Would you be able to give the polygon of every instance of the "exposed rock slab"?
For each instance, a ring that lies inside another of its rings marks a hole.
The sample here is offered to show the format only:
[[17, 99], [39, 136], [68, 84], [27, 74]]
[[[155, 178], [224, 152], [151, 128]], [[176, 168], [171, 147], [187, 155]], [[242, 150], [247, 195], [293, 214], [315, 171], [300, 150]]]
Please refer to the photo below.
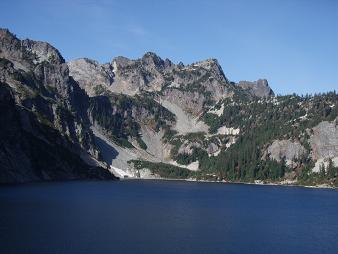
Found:
[[284, 159], [285, 159], [287, 164], [290, 165], [294, 162], [295, 159], [298, 159], [305, 154], [306, 154], [306, 150], [300, 143], [296, 141], [286, 140], [275, 140], [267, 149], [266, 151], [270, 159], [276, 160], [276, 161], [280, 162]]
[[260, 79], [258, 80], [253, 82], [249, 81], [241, 81], [238, 83], [238, 87], [239, 86], [245, 90], [249, 91], [252, 95], [259, 97], [269, 97], [274, 95], [274, 94], [273, 90], [269, 87], [268, 82], [266, 79]]
[[184, 134], [198, 132], [203, 132], [207, 133], [209, 128], [204, 122], [199, 120], [198, 117], [194, 117], [194, 116], [185, 112], [182, 108], [175, 104], [169, 101], [165, 100], [161, 100], [161, 105], [166, 108], [170, 111], [175, 114], [176, 118], [176, 124], [174, 127], [175, 130], [179, 132], [179, 134]]
[[310, 143], [312, 150], [312, 159], [316, 161], [317, 160], [323, 158], [330, 158], [338, 156], [338, 118], [332, 122], [324, 121], [320, 123], [312, 129], [313, 133], [310, 138]]

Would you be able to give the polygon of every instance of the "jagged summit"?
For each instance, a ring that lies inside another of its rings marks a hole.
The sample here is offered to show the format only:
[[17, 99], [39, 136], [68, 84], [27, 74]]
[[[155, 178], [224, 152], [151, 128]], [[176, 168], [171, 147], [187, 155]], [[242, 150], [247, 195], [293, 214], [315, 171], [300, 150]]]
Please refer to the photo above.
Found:
[[224, 73], [222, 68], [217, 59], [213, 58], [210, 58], [208, 59], [196, 62], [188, 66], [195, 67], [200, 67], [212, 72], [217, 76], [217, 78], [222, 80], [226, 82], [229, 82]]
[[[120, 56], [113, 58], [110, 64], [98, 65], [97, 63], [92, 64], [75, 60], [68, 63], [70, 70], [71, 76], [80, 83], [83, 88], [86, 89], [89, 95], [94, 95], [96, 90], [103, 90], [92, 87], [102, 86], [113, 92], [121, 93], [133, 96], [144, 91], [159, 91], [162, 89], [173, 89], [182, 88], [194, 83], [205, 87], [208, 91], [212, 92], [212, 96], [218, 99], [224, 97], [224, 86], [230, 86], [230, 83], [226, 77], [218, 61], [212, 58], [194, 63], [189, 65], [177, 64], [172, 63], [169, 59], [163, 59], [153, 52], [147, 52], [140, 58], [135, 60]], [[98, 81], [93, 77], [99, 77]]]

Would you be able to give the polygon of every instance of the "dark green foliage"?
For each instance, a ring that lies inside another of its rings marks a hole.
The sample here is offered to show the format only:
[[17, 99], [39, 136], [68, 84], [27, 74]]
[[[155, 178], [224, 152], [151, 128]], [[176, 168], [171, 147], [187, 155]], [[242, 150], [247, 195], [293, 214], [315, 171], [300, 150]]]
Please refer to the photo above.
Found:
[[193, 176], [194, 174], [195, 173], [187, 169], [179, 167], [164, 163], [156, 163], [147, 161], [137, 160], [132, 160], [127, 163], [133, 163], [135, 168], [137, 169], [141, 169], [145, 168], [149, 169], [152, 173], [156, 174], [164, 178], [175, 179], [186, 179]]
[[175, 156], [175, 160], [180, 164], [187, 165], [197, 160], [202, 160], [208, 158], [208, 156], [207, 152], [200, 148], [195, 148], [192, 153], [191, 155], [183, 154], [177, 154], [179, 155]]
[[328, 163], [327, 170], [327, 174], [328, 178], [333, 178], [338, 176], [338, 167], [335, 167], [331, 158], [330, 158]]
[[153, 99], [151, 94], [147, 94], [142, 96], [131, 97], [124, 95], [119, 95], [106, 92], [107, 94], [90, 98], [90, 106], [89, 110], [93, 120], [106, 130], [113, 140], [124, 146], [132, 147], [128, 140], [129, 137], [136, 138], [141, 148], [145, 149], [147, 148], [140, 136], [140, 124], [142, 123], [150, 126], [157, 131], [161, 128], [169, 129], [168, 124], [175, 121], [174, 115], [155, 101]]
[[211, 113], [208, 113], [204, 114], [203, 120], [208, 126], [209, 124], [209, 132], [213, 134], [217, 132], [218, 128], [221, 127], [221, 118], [216, 115], [216, 114]]
[[167, 127], [164, 128], [165, 132], [163, 138], [164, 141], [169, 142], [170, 142], [175, 135], [177, 135], [178, 132], [174, 130], [170, 129], [171, 128], [167, 126]]
[[137, 137], [137, 141], [141, 149], [142, 148], [144, 150], [148, 149], [147, 148], [147, 145], [145, 143], [142, 139], [141, 137]]
[[90, 112], [94, 121], [98, 123], [101, 127], [108, 131], [112, 139], [118, 143], [124, 146], [128, 147], [132, 147], [128, 140], [128, 136], [134, 137], [138, 137], [140, 128], [138, 123], [132, 118], [131, 109], [132, 111], [132, 104], [128, 101], [124, 100], [124, 96], [120, 100], [116, 100], [115, 103], [119, 105], [120, 111], [114, 112], [113, 104], [108, 97], [104, 96], [98, 96], [90, 99]]

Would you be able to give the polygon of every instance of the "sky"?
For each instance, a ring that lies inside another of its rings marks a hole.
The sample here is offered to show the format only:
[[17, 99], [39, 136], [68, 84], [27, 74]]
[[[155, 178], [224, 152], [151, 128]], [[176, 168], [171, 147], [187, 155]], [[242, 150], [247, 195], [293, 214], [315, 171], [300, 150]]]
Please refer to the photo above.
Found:
[[334, 0], [188, 0], [133, 0], [0, 0], [0, 27], [7, 28], [21, 39], [27, 38], [49, 42], [58, 49], [67, 61], [78, 58], [87, 57], [103, 63], [110, 62], [112, 58], [121, 55], [132, 59], [139, 58], [148, 51], [154, 52], [162, 58], [168, 58], [175, 63], [181, 62], [188, 64], [208, 58], [217, 58], [227, 78], [233, 81], [248, 80], [252, 81], [265, 77], [276, 94], [287, 94], [294, 93], [301, 94], [325, 92], [338, 89], [338, 1]]

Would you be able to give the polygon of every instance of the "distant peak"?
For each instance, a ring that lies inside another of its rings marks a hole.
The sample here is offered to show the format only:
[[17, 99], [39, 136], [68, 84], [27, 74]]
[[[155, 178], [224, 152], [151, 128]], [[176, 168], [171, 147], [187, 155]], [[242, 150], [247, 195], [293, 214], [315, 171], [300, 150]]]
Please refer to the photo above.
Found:
[[161, 58], [156, 54], [153, 52], [147, 52], [142, 58], [142, 62], [147, 65], [154, 65], [156, 67], [161, 67], [161, 68], [165, 66], [165, 63], [162, 58]]
[[142, 60], [150, 59], [154, 61], [163, 61], [156, 53], [152, 52], [148, 52], [144, 54], [142, 58]]
[[210, 58], [208, 59], [196, 62], [188, 66], [193, 67], [200, 67], [212, 72], [216, 75], [217, 75], [218, 79], [224, 80], [225, 82], [229, 82], [227, 78], [225, 76], [221, 66], [216, 58]]
[[253, 95], [257, 96], [258, 97], [267, 97], [274, 96], [274, 92], [273, 91], [270, 87], [268, 83], [267, 79], [259, 79], [256, 81], [239, 81], [238, 86], [239, 86], [243, 89], [248, 91]]
[[148, 57], [153, 58], [160, 58], [156, 53], [152, 52], [146, 52], [143, 57], [144, 58], [150, 58]]

